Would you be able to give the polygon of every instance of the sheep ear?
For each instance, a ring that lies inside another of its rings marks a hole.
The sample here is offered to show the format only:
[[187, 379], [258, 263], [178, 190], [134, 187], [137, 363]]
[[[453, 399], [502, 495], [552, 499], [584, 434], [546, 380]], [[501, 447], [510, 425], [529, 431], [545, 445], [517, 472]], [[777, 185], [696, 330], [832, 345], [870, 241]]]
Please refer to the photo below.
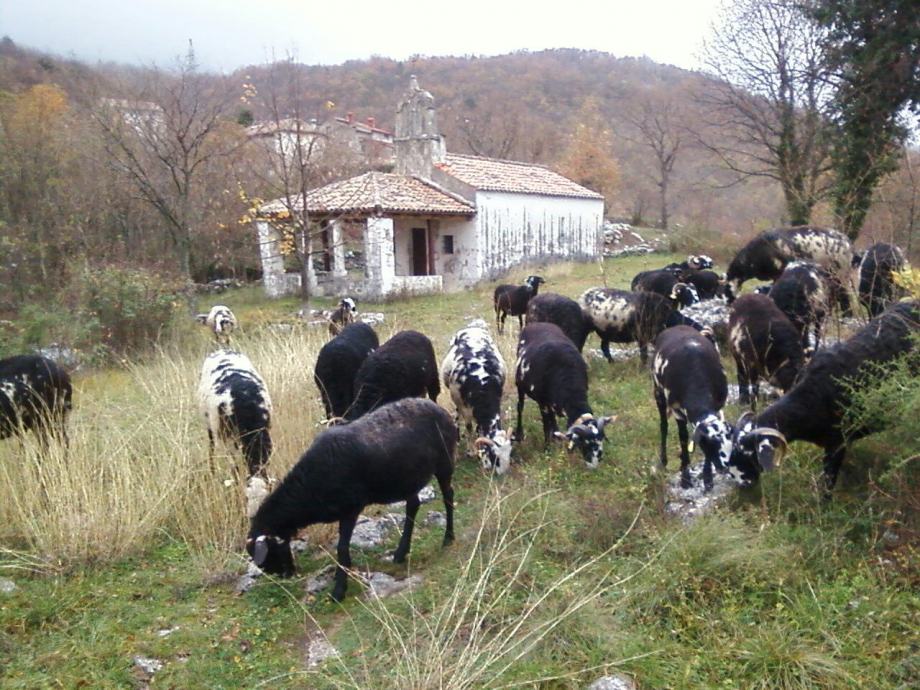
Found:
[[568, 435], [565, 433], [561, 432], [557, 430], [553, 432], [553, 437], [558, 440], [564, 441], [568, 439]]
[[611, 416], [601, 417], [598, 421], [598, 429], [603, 430], [606, 425], [614, 423], [618, 418], [615, 414]]
[[195, 320], [199, 323], [203, 325], [206, 324], [207, 320], [208, 314], [198, 314], [195, 316]]
[[263, 536], [256, 539], [253, 555], [253, 561], [256, 566], [261, 566], [266, 561], [268, 553], [268, 546], [266, 538]]

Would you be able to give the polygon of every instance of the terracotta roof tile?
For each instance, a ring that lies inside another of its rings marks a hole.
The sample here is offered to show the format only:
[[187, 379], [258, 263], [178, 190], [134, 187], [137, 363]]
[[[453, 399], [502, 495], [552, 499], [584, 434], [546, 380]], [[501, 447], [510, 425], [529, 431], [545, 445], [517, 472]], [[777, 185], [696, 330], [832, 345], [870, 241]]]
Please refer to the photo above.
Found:
[[[312, 214], [340, 214], [345, 213], [372, 214], [376, 212], [436, 215], [473, 215], [476, 211], [472, 204], [430, 182], [415, 177], [391, 173], [369, 172], [362, 175], [326, 185], [308, 193], [308, 211]], [[269, 215], [285, 211], [285, 203], [279, 199], [265, 204], [259, 209], [261, 214]]]
[[534, 194], [592, 199], [604, 199], [601, 195], [578, 184], [542, 165], [447, 153], [445, 162], [437, 165], [439, 169], [478, 190]]

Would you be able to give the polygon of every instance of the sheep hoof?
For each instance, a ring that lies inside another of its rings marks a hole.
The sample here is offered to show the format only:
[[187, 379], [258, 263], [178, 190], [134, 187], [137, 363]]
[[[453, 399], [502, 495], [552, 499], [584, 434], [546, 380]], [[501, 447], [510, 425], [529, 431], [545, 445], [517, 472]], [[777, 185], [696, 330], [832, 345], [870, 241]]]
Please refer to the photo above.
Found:
[[393, 562], [397, 564], [401, 564], [405, 562], [406, 558], [406, 554], [396, 551], [392, 553]]
[[453, 543], [455, 538], [453, 534], [446, 534], [443, 540], [442, 547], [446, 547]]
[[341, 590], [334, 588], [330, 595], [332, 600], [339, 603], [342, 602], [345, 597], [345, 592], [344, 588]]
[[694, 486], [691, 478], [687, 476], [682, 476], [680, 484], [682, 489], [690, 489]]

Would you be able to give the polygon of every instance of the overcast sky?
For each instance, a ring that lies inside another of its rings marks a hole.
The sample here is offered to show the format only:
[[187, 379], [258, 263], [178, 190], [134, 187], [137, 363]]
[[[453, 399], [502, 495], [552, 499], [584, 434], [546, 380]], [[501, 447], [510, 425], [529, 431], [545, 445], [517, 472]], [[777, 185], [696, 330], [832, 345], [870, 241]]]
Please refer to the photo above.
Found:
[[564, 0], [560, 2], [489, 0], [461, 0], [454, 2], [415, 0], [71, 0], [0, 0], [0, 35], [7, 35], [19, 44], [85, 60], [111, 60], [139, 64], [167, 64], [186, 50], [188, 38], [193, 39], [199, 62], [208, 69], [230, 71], [241, 66], [268, 62], [273, 52], [280, 57], [292, 52], [300, 62], [330, 64], [377, 55], [401, 59], [413, 55], [494, 55], [521, 49], [535, 50], [564, 47], [604, 50], [618, 56], [647, 56], [657, 61], [693, 69], [697, 64], [695, 57], [714, 17], [719, 0]]

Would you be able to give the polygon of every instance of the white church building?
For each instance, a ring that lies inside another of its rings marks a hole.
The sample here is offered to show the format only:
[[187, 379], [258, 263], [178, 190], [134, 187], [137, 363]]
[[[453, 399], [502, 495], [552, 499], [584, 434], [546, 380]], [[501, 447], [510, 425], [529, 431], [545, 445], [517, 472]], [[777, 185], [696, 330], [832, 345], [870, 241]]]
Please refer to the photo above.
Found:
[[[310, 262], [309, 277], [313, 294], [332, 296], [351, 295], [370, 301], [403, 295], [459, 290], [485, 279], [494, 279], [516, 265], [559, 260], [596, 260], [602, 249], [603, 197], [542, 165], [448, 153], [437, 128], [434, 98], [411, 77], [410, 88], [398, 106], [394, 133], [395, 173], [370, 172], [313, 190], [307, 194], [308, 215], [317, 228], [312, 240], [323, 257], [320, 271]], [[285, 217], [287, 208], [281, 199], [263, 205], [256, 220], [266, 292], [272, 297], [296, 292], [300, 283], [300, 272], [285, 270], [277, 218]], [[363, 267], [348, 266], [354, 244], [360, 247]]]

